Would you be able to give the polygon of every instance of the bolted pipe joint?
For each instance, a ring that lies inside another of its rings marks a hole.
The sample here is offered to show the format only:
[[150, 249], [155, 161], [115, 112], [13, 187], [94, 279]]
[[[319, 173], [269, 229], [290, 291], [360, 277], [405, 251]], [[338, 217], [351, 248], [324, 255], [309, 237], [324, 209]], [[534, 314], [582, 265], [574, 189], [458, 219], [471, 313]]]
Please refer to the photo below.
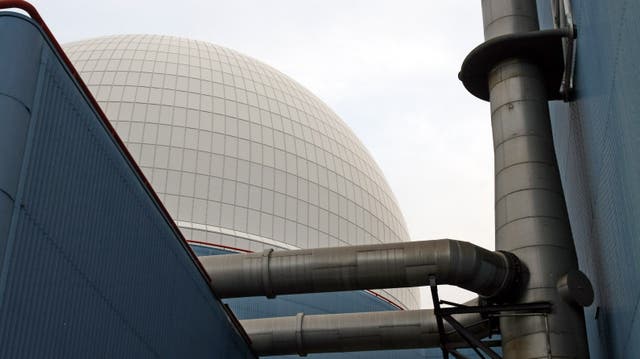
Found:
[[437, 251], [443, 256], [438, 268], [451, 269], [450, 273], [444, 271], [440, 276], [436, 276], [438, 284], [451, 284], [475, 292], [484, 298], [496, 302], [500, 302], [517, 294], [523, 280], [524, 275], [520, 261], [514, 254], [504, 251], [490, 251], [467, 242], [448, 240], [449, 251]]
[[497, 251], [495, 252], [503, 254], [508, 269], [505, 276], [505, 280], [501, 286], [496, 291], [494, 295], [485, 297], [496, 303], [504, 303], [511, 302], [516, 298], [521, 295], [528, 279], [528, 273], [526, 267], [515, 254], [505, 251]]

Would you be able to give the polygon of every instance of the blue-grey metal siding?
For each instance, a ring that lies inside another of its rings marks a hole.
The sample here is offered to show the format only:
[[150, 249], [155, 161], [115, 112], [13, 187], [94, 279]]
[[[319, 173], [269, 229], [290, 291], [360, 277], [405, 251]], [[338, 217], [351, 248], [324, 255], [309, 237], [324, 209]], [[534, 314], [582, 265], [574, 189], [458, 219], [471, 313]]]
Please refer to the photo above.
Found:
[[[581, 269], [591, 278], [596, 294], [594, 304], [585, 310], [590, 349], [592, 358], [640, 358], [640, 67], [640, 21], [640, 2], [633, 0], [621, 1], [572, 1], [573, 12], [578, 29], [576, 70], [576, 100], [570, 103], [552, 102], [550, 106], [556, 151], [568, 207], [568, 211]], [[541, 27], [551, 27], [551, 21], [548, 0], [538, 0]]]
[[0, 358], [125, 358], [161, 357], [172, 358], [253, 358], [246, 343], [213, 294], [185, 244], [153, 198], [124, 155], [35, 24], [24, 16], [4, 12], [0, 19]]

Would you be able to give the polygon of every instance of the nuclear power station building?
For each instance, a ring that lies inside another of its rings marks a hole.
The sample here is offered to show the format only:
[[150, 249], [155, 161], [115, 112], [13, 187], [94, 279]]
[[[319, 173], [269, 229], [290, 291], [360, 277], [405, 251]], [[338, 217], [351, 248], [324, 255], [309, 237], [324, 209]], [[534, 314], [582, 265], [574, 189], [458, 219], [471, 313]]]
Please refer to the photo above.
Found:
[[[69, 57], [195, 252], [199, 255], [263, 251], [268, 248], [288, 250], [409, 241], [402, 215], [384, 177], [368, 152], [343, 121], [315, 96], [287, 76], [260, 62], [229, 49], [203, 42], [166, 36], [142, 35], [125, 35], [100, 38], [63, 45]], [[240, 319], [294, 315], [299, 312], [311, 314], [419, 308], [419, 294], [416, 288], [287, 296], [274, 298], [229, 299], [229, 304]]]
[[[630, 1], [608, 2], [482, 0], [485, 42], [471, 50], [461, 66], [459, 81], [472, 95], [491, 103], [486, 125], [492, 128], [495, 156], [496, 252], [451, 239], [411, 242], [401, 212], [380, 169], [346, 124], [313, 94], [279, 71], [233, 50], [200, 41], [160, 35], [115, 35], [59, 45], [34, 7], [23, 1], [0, 0], [0, 358], [82, 358], [86, 357], [239, 358], [310, 356], [316, 358], [632, 358], [640, 356], [640, 159], [640, 87], [638, 28], [634, 20], [640, 13], [640, 5]], [[453, 284], [479, 294], [469, 303], [452, 303], [438, 299], [438, 285]], [[419, 309], [419, 286], [430, 287], [435, 309]]]
[[[231, 50], [203, 42], [166, 36], [125, 35], [94, 39], [64, 45], [64, 49], [92, 92], [185, 236], [200, 254], [222, 249], [258, 252], [267, 248], [296, 249], [409, 241], [404, 220], [391, 191], [379, 169], [365, 148], [341, 119], [316, 97], [294, 81], [271, 67]], [[380, 290], [380, 295], [404, 309], [415, 309], [420, 305], [416, 289]]]

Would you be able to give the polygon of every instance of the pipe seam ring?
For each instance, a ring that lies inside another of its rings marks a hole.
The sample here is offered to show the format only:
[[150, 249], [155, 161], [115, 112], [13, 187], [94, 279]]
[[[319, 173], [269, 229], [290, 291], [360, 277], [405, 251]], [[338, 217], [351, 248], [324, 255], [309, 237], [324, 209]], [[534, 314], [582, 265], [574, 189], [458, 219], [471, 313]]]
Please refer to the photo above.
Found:
[[263, 251], [262, 256], [261, 264], [262, 270], [262, 284], [264, 293], [267, 298], [272, 299], [276, 297], [272, 285], [271, 281], [270, 268], [270, 263], [271, 255], [274, 251], [273, 248], [268, 248]]
[[501, 255], [505, 264], [505, 272], [504, 279], [498, 288], [491, 294], [485, 297], [500, 301], [513, 296], [516, 294], [522, 281], [522, 266], [518, 257], [514, 254], [507, 251], [499, 250], [495, 252]]
[[296, 325], [295, 332], [296, 344], [297, 354], [300, 356], [307, 356], [307, 354], [305, 350], [304, 351], [303, 332], [303, 327], [304, 313], [297, 313], [296, 316]]

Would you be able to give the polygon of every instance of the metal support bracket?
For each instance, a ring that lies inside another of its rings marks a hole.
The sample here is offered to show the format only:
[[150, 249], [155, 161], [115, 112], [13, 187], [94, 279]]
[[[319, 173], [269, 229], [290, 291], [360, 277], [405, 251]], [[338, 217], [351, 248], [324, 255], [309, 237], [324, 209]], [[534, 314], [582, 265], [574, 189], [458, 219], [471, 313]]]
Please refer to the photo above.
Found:
[[499, 355], [479, 339], [474, 336], [463, 326], [449, 314], [445, 314], [443, 317], [469, 345], [476, 353], [480, 358], [485, 358], [480, 352], [480, 350], [486, 354], [492, 359], [502, 359]]
[[438, 329], [440, 340], [440, 345], [443, 355], [443, 359], [447, 359], [449, 352], [446, 345], [446, 334], [444, 330], [443, 318], [440, 312], [441, 310], [439, 297], [437, 288], [437, 284], [435, 276], [431, 275], [429, 278], [429, 284], [431, 291], [434, 308], [434, 313], [436, 317], [436, 321]]
[[564, 64], [564, 71], [560, 88], [560, 93], [563, 97], [564, 101], [567, 102], [571, 100], [574, 92], [574, 73], [576, 57], [576, 47], [577, 29], [574, 23], [570, 0], [551, 0], [551, 7], [554, 24], [554, 29], [567, 29], [569, 32], [568, 36], [562, 39], [562, 44]]
[[534, 63], [539, 66], [546, 90], [548, 100], [562, 100], [566, 102], [572, 99], [574, 87], [574, 70], [575, 66], [577, 29], [573, 21], [570, 0], [550, 0], [554, 21], [554, 29], [508, 34], [490, 39], [481, 44], [471, 51], [464, 61], [458, 76], [467, 90], [478, 98], [489, 101], [488, 75], [490, 70], [502, 61], [512, 58], [520, 58]]
[[[461, 347], [448, 343], [447, 336], [444, 327], [445, 320], [463, 340], [469, 345], [467, 347], [473, 349], [479, 358], [502, 359], [491, 347], [499, 346], [502, 342], [494, 340], [488, 340], [484, 341], [475, 337], [471, 332], [452, 316], [458, 314], [478, 313], [484, 318], [493, 322], [499, 317], [504, 316], [531, 315], [546, 315], [551, 313], [552, 307], [551, 303], [545, 302], [539, 302], [519, 304], [499, 304], [482, 303], [478, 306], [471, 306], [463, 305], [439, 299], [436, 278], [430, 275], [429, 281], [434, 307], [434, 313], [436, 320], [440, 337], [440, 346], [442, 350], [443, 359], [448, 359], [450, 354], [457, 358], [467, 358], [456, 350]], [[441, 307], [442, 303], [451, 307]]]
[[548, 100], [558, 100], [563, 98], [560, 92], [560, 86], [562, 82], [564, 70], [564, 58], [562, 44], [562, 39], [571, 36], [572, 32], [565, 29], [553, 29], [503, 35], [490, 39], [473, 49], [465, 59], [463, 63], [458, 77], [469, 92], [482, 100], [489, 101], [489, 85], [488, 80], [489, 72], [497, 65], [503, 61], [513, 58], [523, 59], [535, 64], [539, 67], [546, 90]]

